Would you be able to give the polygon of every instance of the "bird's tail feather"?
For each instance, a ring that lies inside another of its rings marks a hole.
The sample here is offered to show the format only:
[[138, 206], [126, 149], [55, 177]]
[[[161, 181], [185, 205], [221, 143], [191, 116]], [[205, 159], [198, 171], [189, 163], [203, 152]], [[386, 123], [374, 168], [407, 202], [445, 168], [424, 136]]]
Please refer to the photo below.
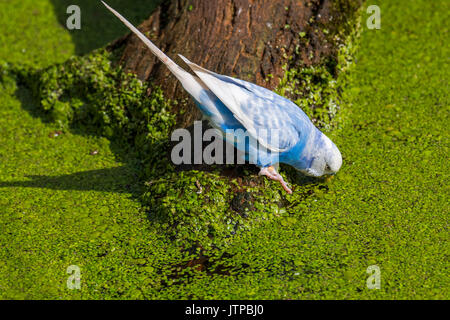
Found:
[[134, 34], [140, 38], [158, 59], [165, 64], [174, 75], [180, 80], [187, 72], [179, 66], [172, 60], [166, 55], [156, 46], [143, 34], [119, 13], [112, 8], [103, 1], [101, 1], [110, 11], [130, 29]]

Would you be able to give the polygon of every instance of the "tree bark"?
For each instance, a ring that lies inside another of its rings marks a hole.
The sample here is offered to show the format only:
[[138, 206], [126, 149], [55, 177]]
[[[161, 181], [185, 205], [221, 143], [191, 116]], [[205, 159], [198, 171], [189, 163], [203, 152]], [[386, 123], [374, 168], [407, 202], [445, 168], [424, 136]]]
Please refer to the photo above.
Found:
[[[161, 4], [139, 27], [158, 47], [183, 67], [186, 67], [177, 54], [182, 54], [192, 61], [212, 71], [246, 80], [273, 90], [278, 84], [284, 73], [283, 66], [291, 67], [299, 64], [307, 66], [321, 63], [327, 59], [331, 61], [336, 59], [337, 48], [342, 40], [341, 34], [345, 32], [346, 24], [361, 5], [359, 0], [173, 0]], [[172, 76], [167, 68], [158, 61], [136, 36], [130, 34], [112, 44], [114, 48], [122, 48], [120, 62], [126, 70], [137, 74], [139, 78], [161, 86], [167, 97], [179, 101], [174, 110], [178, 115], [178, 125], [185, 127], [201, 117], [200, 113], [174, 76]]]

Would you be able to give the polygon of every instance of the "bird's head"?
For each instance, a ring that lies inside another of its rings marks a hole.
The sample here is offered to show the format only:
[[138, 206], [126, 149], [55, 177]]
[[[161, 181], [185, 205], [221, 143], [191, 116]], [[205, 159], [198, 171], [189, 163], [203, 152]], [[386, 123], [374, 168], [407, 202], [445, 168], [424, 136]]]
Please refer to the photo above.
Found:
[[342, 163], [342, 156], [339, 150], [336, 146], [327, 136], [323, 135], [322, 135], [325, 140], [327, 145], [325, 149], [326, 150], [324, 158], [325, 162], [324, 174], [329, 174], [333, 175], [337, 173], [341, 167]]
[[332, 175], [336, 174], [339, 170], [342, 164], [342, 156], [339, 150], [336, 146], [327, 136], [320, 132], [314, 144], [314, 150], [312, 153], [312, 159], [310, 163], [308, 168], [300, 171], [309, 176], [320, 177], [326, 175]]

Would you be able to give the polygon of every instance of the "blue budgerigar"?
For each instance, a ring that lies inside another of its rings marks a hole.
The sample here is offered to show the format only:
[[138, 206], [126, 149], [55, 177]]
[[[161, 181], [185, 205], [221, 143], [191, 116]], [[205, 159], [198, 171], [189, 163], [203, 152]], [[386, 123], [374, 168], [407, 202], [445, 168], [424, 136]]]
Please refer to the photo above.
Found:
[[[269, 90], [251, 83], [231, 77], [217, 74], [201, 67], [180, 56], [192, 70], [194, 74], [185, 71], [167, 56], [136, 28], [121, 15], [102, 1], [104, 5], [144, 42], [149, 49], [165, 64], [195, 101], [200, 110], [213, 127], [219, 129], [226, 141], [227, 139], [225, 132], [229, 129], [243, 129], [268, 151], [262, 156], [258, 155], [256, 163], [260, 168], [260, 174], [280, 182], [287, 193], [293, 193], [276, 169], [279, 162], [289, 164], [306, 175], [316, 177], [335, 174], [340, 168], [342, 164], [341, 153], [332, 141], [318, 129], [314, 125], [307, 116], [297, 105]], [[271, 132], [277, 132], [277, 139], [271, 139]], [[251, 153], [253, 149], [249, 147], [246, 152]], [[262, 134], [263, 130], [269, 134]]]

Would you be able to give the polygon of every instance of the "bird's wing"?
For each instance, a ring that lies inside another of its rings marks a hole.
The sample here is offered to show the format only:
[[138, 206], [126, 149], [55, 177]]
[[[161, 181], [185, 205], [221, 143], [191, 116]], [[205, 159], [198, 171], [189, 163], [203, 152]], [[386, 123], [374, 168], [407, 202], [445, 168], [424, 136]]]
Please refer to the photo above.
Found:
[[[191, 68], [195, 73], [212, 92], [219, 98], [251, 135], [264, 147], [274, 152], [280, 152], [287, 151], [299, 142], [303, 134], [305, 134], [311, 124], [310, 120], [299, 107], [292, 102], [267, 89], [248, 82], [230, 77], [217, 74], [201, 67], [191, 62], [183, 56], [179, 55]], [[278, 141], [274, 141], [270, 139], [273, 132], [276, 132]], [[268, 131], [269, 136], [260, 133], [264, 130]]]

